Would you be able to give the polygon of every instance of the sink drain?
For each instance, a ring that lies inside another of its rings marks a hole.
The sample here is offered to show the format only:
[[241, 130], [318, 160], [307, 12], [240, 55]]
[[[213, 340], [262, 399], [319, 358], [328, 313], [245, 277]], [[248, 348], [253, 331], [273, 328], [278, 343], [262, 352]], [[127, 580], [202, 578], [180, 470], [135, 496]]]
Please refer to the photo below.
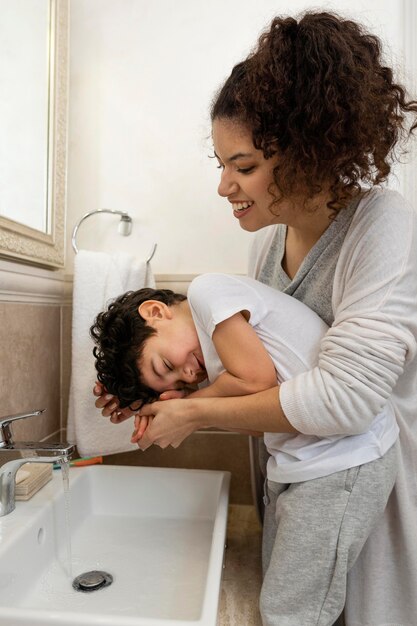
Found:
[[75, 590], [85, 592], [91, 592], [111, 585], [113, 581], [113, 577], [109, 573], [102, 571], [93, 570], [88, 572], [81, 574], [74, 579], [72, 585]]

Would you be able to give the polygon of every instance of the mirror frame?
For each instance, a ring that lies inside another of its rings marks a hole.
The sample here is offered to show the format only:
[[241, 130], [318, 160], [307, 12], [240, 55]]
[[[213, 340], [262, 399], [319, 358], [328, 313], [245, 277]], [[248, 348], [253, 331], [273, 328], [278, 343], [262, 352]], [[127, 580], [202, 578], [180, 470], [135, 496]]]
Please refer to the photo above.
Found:
[[50, 50], [48, 142], [48, 176], [47, 201], [50, 233], [42, 232], [4, 217], [0, 217], [0, 257], [53, 269], [64, 268], [65, 249], [66, 164], [67, 158], [67, 116], [68, 94], [68, 30], [69, 0], [50, 0]]

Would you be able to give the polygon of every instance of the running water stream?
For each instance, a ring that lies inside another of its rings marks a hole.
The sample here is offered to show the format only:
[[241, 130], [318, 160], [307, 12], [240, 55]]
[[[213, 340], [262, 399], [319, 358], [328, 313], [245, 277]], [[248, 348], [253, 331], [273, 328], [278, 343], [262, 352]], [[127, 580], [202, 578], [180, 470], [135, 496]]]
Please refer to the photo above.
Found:
[[70, 465], [68, 460], [64, 459], [60, 461], [62, 474], [65, 504], [65, 523], [66, 541], [67, 573], [70, 580], [72, 581], [73, 577], [72, 568], [72, 557], [71, 534], [70, 511], [70, 502], [69, 479], [69, 471]]

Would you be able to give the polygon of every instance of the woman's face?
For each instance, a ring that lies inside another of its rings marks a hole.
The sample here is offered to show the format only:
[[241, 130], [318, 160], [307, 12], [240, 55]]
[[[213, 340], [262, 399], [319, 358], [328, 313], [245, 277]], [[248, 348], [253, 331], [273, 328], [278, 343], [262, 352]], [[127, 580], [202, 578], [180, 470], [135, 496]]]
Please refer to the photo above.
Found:
[[290, 202], [282, 200], [272, 206], [274, 197], [268, 189], [274, 190], [273, 170], [277, 162], [277, 157], [265, 159], [262, 151], [254, 147], [250, 131], [243, 125], [229, 119], [214, 119], [212, 132], [215, 154], [222, 172], [218, 191], [219, 195], [228, 199], [232, 207], [233, 214], [239, 221], [241, 227], [245, 230], [252, 232], [256, 231], [268, 225], [279, 223], [287, 223], [286, 217], [289, 213]]

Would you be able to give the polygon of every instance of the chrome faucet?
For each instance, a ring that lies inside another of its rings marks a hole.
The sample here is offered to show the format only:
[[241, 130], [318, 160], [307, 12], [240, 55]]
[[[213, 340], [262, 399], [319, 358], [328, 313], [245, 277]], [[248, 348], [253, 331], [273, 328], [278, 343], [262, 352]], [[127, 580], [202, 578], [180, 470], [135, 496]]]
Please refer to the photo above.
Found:
[[[42, 414], [47, 409], [40, 409], [32, 412], [0, 417], [0, 516], [6, 515], [13, 511], [15, 507], [15, 480], [18, 469], [24, 464], [30, 462], [52, 463], [68, 461], [75, 449], [73, 445], [65, 443], [17, 442], [13, 441], [11, 426], [12, 422], [19, 420], [37, 416]], [[16, 451], [22, 453], [22, 458], [9, 458], [15, 456]]]

